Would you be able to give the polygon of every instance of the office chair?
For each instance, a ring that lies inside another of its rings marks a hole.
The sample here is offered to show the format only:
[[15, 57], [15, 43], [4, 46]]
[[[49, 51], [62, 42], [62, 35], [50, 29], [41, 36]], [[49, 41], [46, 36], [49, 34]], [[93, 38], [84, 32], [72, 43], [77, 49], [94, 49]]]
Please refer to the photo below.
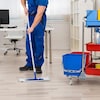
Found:
[[[7, 32], [7, 35], [4, 37], [9, 40], [13, 46], [12, 48], [7, 48], [5, 52], [4, 53], [5, 56], [7, 54], [9, 50], [13, 50], [17, 52], [16, 55], [19, 55], [21, 50], [23, 50], [19, 48], [18, 49], [16, 45], [18, 41], [22, 40], [24, 37], [24, 33], [19, 31], [20, 32]], [[10, 44], [6, 44], [4, 45], [8, 45]]]

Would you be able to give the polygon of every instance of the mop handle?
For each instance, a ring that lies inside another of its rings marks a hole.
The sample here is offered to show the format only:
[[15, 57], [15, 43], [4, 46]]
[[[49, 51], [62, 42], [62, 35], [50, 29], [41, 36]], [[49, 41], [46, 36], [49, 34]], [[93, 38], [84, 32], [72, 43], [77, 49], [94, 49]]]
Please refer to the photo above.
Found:
[[[35, 76], [36, 76], [35, 72], [36, 74], [36, 71], [34, 63], [33, 53], [32, 44], [31, 37], [31, 33], [28, 33], [29, 37], [30, 50], [31, 52], [32, 63]], [[30, 26], [29, 21], [29, 17], [28, 20], [28, 29]]]

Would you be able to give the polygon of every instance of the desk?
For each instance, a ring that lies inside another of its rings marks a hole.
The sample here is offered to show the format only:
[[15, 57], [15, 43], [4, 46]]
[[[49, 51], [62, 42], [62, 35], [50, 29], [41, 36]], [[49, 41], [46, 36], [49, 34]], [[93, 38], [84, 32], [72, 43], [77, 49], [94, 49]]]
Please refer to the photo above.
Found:
[[[51, 65], [52, 61], [52, 52], [51, 48], [52, 50], [51, 45], [51, 31], [55, 29], [49, 26], [46, 26], [45, 33], [45, 54], [46, 58], [48, 58], [47, 53], [48, 55], [48, 51], [49, 51], [49, 58], [50, 60], [49, 62]], [[49, 50], [48, 50], [48, 44], [47, 46], [48, 42], [47, 37], [49, 34]], [[47, 36], [47, 34], [48, 34], [48, 35]]]
[[[50, 60], [49, 62], [51, 65], [52, 61], [52, 56], [51, 43], [51, 31], [55, 29], [50, 26], [46, 26], [45, 33], [45, 57], [48, 58], [48, 50], [49, 52], [49, 60]], [[16, 28], [0, 28], [0, 31], [6, 32], [15, 31], [13, 32], [18, 31], [23, 31], [23, 32], [27, 29], [23, 27], [24, 28], [18, 27]], [[47, 40], [48, 37], [49, 35], [49, 44], [48, 42], [48, 38]], [[49, 51], [48, 48], [48, 43], [49, 45]]]
[[25, 31], [26, 30], [23, 26], [23, 28], [18, 27], [16, 28], [0, 28], [0, 31], [7, 32], [12, 31], [10, 32], [15, 31]]

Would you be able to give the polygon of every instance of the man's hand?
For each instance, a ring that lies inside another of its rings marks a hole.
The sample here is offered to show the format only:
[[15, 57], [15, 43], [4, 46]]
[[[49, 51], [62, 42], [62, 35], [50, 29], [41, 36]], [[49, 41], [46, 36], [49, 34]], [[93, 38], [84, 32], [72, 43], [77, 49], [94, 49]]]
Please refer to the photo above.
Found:
[[32, 33], [34, 29], [31, 27], [30, 26], [27, 30], [28, 35], [29, 34]]

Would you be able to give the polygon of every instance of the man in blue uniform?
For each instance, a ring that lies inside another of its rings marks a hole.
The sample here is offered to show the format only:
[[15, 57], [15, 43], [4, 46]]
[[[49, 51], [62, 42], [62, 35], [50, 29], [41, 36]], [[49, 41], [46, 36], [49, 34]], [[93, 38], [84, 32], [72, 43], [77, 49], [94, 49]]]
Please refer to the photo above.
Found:
[[[29, 22], [30, 26], [31, 27], [27, 28], [26, 41], [26, 56], [27, 54], [26, 65], [24, 67], [20, 67], [19, 70], [22, 71], [33, 70], [32, 60], [31, 57], [31, 53], [30, 49], [29, 40], [28, 34], [31, 34], [32, 45], [34, 60], [34, 64], [36, 69], [36, 73], [38, 74], [42, 73], [42, 72], [41, 68], [44, 62], [44, 34], [46, 23], [46, 14], [45, 14], [48, 3], [48, 0], [26, 0], [28, 1], [24, 0], [21, 0], [21, 3], [24, 9], [25, 14], [28, 15]], [[28, 4], [28, 10], [26, 6], [26, 5], [26, 1]]]

